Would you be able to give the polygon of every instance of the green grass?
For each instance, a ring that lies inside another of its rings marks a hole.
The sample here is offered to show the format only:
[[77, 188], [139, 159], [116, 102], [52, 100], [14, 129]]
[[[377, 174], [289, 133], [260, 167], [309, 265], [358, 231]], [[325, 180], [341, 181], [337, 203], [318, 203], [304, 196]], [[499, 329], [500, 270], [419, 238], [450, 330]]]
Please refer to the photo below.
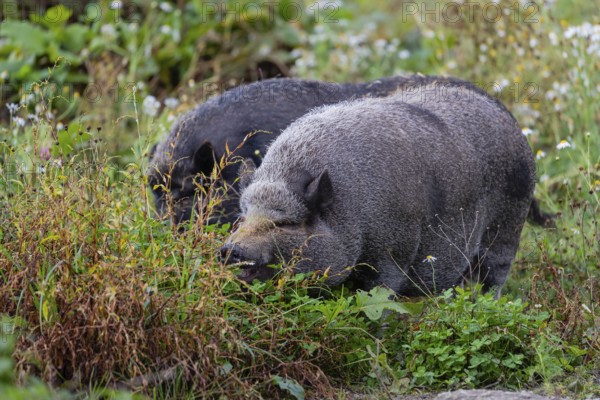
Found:
[[[371, 2], [354, 1], [340, 9], [339, 18], [348, 22], [333, 25], [310, 18], [292, 25], [279, 17], [272, 25], [211, 21], [219, 40], [214, 43], [200, 25], [180, 42], [166, 44], [159, 28], [195, 25], [199, 15], [140, 7], [140, 31], [130, 32], [128, 21], [119, 21], [114, 43], [98, 33], [106, 20], [83, 28], [82, 41], [71, 43], [56, 26], [22, 22], [43, 31], [44, 40], [78, 56], [90, 52], [87, 65], [68, 54], [26, 48], [32, 44], [17, 35], [5, 35], [0, 46], [0, 80], [19, 83], [37, 81], [35, 95], [10, 112], [3, 105], [0, 150], [0, 313], [4, 315], [0, 340], [0, 398], [89, 396], [95, 398], [145, 396], [153, 398], [290, 397], [345, 398], [344, 390], [390, 394], [476, 387], [528, 389], [580, 398], [599, 395], [600, 345], [600, 226], [600, 101], [600, 58], [586, 55], [586, 49], [597, 40], [582, 29], [567, 37], [565, 31], [586, 21], [598, 24], [583, 2], [557, 1], [555, 7], [540, 6], [536, 24], [513, 19], [451, 23], [417, 19], [397, 24], [399, 4], [391, 2], [372, 13]], [[555, 229], [526, 225], [510, 277], [499, 301], [470, 290], [436, 298], [388, 301], [386, 292], [365, 293], [337, 287], [322, 298], [311, 297], [317, 280], [284, 273], [271, 282], [247, 286], [236, 279], [233, 271], [218, 262], [215, 255], [228, 234], [225, 229], [191, 222], [185, 232], [155, 218], [144, 175], [147, 149], [167, 130], [176, 116], [193, 106], [203, 87], [199, 82], [227, 82], [244, 76], [247, 66], [260, 64], [265, 43], [277, 50], [269, 58], [296, 76], [335, 80], [365, 80], [404, 71], [450, 74], [477, 82], [503, 85], [500, 96], [524, 127], [537, 161], [539, 183], [535, 192], [543, 207], [557, 214]], [[67, 102], [51, 89], [53, 81], [74, 83], [74, 92], [89, 80], [111, 87], [120, 67], [137, 89], [124, 85], [121, 101], [85, 102], [81, 93]], [[150, 96], [179, 98], [179, 104], [153, 114], [143, 102]], [[124, 50], [132, 43], [146, 43], [153, 50], [149, 59], [137, 53], [128, 58]], [[179, 54], [177, 77], [168, 76], [171, 54]], [[192, 52], [198, 48], [211, 66], [207, 71]], [[247, 40], [249, 30], [261, 40]]]

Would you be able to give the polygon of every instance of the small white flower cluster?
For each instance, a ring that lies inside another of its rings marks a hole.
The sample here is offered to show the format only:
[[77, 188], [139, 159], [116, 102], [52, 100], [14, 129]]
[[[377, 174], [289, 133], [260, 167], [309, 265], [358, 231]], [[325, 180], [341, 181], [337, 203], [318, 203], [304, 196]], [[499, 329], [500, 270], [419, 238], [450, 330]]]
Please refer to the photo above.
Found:
[[142, 104], [142, 109], [145, 114], [151, 117], [156, 117], [158, 114], [159, 108], [161, 107], [161, 103], [154, 96], [148, 95], [144, 100]]
[[[393, 75], [403, 71], [395, 65], [404, 60], [408, 59], [411, 55], [409, 50], [402, 48], [399, 38], [386, 39], [381, 38], [377, 32], [377, 26], [371, 22], [366, 24], [357, 32], [349, 28], [348, 20], [341, 19], [338, 24], [331, 24], [323, 23], [316, 25], [312, 33], [303, 33], [302, 44], [290, 53], [295, 60], [293, 70], [296, 75], [311, 78], [322, 78], [321, 73], [326, 70], [333, 74], [337, 71], [329, 71], [331, 66], [338, 68], [346, 74], [353, 76], [362, 76], [371, 71], [374, 65], [378, 65], [385, 69], [382, 74]], [[327, 57], [319, 56], [320, 52], [314, 52], [314, 48], [326, 49]]]
[[577, 26], [572, 26], [566, 29], [564, 33], [564, 37], [569, 40], [576, 38], [588, 39], [592, 42], [600, 43], [600, 25], [593, 25], [588, 22], [586, 22], [581, 25]]
[[527, 102], [521, 102], [513, 105], [513, 113], [522, 124], [524, 126], [535, 126], [539, 124], [539, 120], [541, 116], [540, 111], [533, 108]]
[[564, 33], [564, 38], [570, 41], [570, 49], [574, 60], [577, 60], [577, 68], [573, 68], [570, 72], [571, 78], [579, 79], [583, 82], [584, 86], [589, 88], [591, 85], [590, 79], [586, 71], [586, 67], [593, 65], [600, 56], [600, 24], [594, 25], [586, 22], [578, 26], [572, 26], [566, 29]]
[[181, 38], [181, 34], [180, 34], [179, 30], [173, 28], [169, 25], [162, 25], [160, 28], [161, 35], [162, 34], [166, 36], [170, 36], [175, 43], [176, 43], [180, 42]]
[[11, 103], [7, 104], [7, 107], [11, 116], [15, 114], [18, 110], [20, 106], [19, 105], [19, 104], [14, 103]]
[[101, 26], [100, 30], [101, 34], [107, 38], [108, 39], [115, 39], [117, 36], [117, 32], [113, 24], [105, 24]]
[[24, 127], [26, 123], [26, 120], [23, 118], [19, 117], [15, 117], [14, 120], [15, 123], [17, 127]]
[[549, 100], [554, 102], [554, 107], [555, 111], [561, 111], [563, 107], [562, 104], [564, 103], [568, 103], [566, 100], [570, 93], [570, 85], [567, 83], [552, 82], [552, 88], [546, 92], [545, 97]]
[[159, 7], [163, 12], [168, 13], [172, 12], [173, 11], [173, 7], [170, 3], [166, 2], [161, 2], [159, 6]]
[[22, 104], [10, 103], [6, 105], [6, 106], [9, 111], [10, 116], [12, 120], [17, 128], [24, 127], [26, 123], [26, 121], [24, 118], [17, 116], [17, 113]]
[[165, 106], [170, 109], [176, 109], [179, 104], [179, 101], [175, 98], [166, 98], [164, 102]]

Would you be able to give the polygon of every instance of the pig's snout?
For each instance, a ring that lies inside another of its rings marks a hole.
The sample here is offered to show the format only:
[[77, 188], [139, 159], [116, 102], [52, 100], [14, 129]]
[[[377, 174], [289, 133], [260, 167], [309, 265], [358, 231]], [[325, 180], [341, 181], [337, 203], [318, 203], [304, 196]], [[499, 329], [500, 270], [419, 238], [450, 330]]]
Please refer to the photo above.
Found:
[[243, 254], [243, 249], [237, 244], [232, 244], [228, 243], [221, 247], [219, 253], [221, 261], [227, 264], [232, 264], [239, 263], [244, 261]]

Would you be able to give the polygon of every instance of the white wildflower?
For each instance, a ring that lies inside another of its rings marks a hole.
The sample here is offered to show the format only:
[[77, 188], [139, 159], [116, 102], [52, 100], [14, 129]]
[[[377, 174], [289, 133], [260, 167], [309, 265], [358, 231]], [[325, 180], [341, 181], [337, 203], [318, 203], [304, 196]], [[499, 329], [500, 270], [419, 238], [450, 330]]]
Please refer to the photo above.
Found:
[[158, 109], [160, 108], [161, 104], [155, 97], [150, 95], [145, 98], [142, 104], [142, 106], [144, 113], [151, 117], [156, 117], [158, 113]]
[[109, 7], [113, 10], [120, 9], [122, 8], [122, 1], [120, 1], [116, 0], [111, 2]]
[[179, 105], [179, 101], [175, 98], [173, 98], [169, 97], [171, 98], [166, 98], [164, 101], [165, 106], [170, 109], [174, 109]]
[[5, 80], [9, 77], [8, 71], [4, 70], [0, 73], [0, 79], [4, 81]]
[[171, 32], [171, 27], [167, 25], [162, 25], [160, 28], [160, 32], [166, 35], [170, 34]]
[[19, 109], [19, 105], [15, 103], [9, 103], [8, 105], [7, 103], [7, 107], [9, 111], [9, 112], [11, 115], [15, 114], [18, 110]]
[[24, 127], [26, 123], [25, 119], [20, 117], [16, 117], [15, 119], [14, 117], [14, 121], [17, 127]]
[[434, 263], [437, 259], [437, 258], [431, 255], [427, 255], [425, 259], [423, 259], [422, 263]]
[[100, 30], [102, 34], [103, 35], [110, 39], [116, 38], [117, 36], [117, 32], [113, 24], [106, 24], [102, 26]]
[[529, 136], [535, 132], [531, 129], [527, 127], [522, 129], [522, 134], [526, 136]]
[[20, 103], [22, 105], [26, 105], [28, 104], [35, 99], [35, 95], [32, 93], [28, 93], [30, 94], [24, 95], [22, 97]]
[[538, 43], [538, 40], [535, 38], [531, 38], [529, 42], [529, 45], [532, 49], [533, 48], [537, 47]]
[[543, 150], [539, 149], [536, 154], [536, 159], [538, 159], [538, 160], [543, 158], [546, 157], [546, 153]]
[[425, 38], [432, 39], [435, 37], [435, 32], [431, 30], [426, 30], [422, 32], [422, 33]]
[[267, 57], [270, 53], [271, 55], [271, 47], [268, 45], [264, 44], [260, 46], [260, 47], [258, 50], [258, 55], [262, 56], [263, 57]]
[[173, 12], [173, 7], [170, 3], [166, 2], [161, 2], [159, 6], [162, 11], [168, 13], [170, 13], [172, 10]]
[[374, 46], [379, 50], [384, 50], [385, 47], [387, 43], [388, 42], [384, 39], [377, 39], [376, 41], [375, 39]]
[[399, 58], [405, 60], [403, 59], [408, 59], [410, 56], [410, 51], [406, 49], [404, 49], [398, 52], [398, 56]]
[[569, 143], [566, 139], [565, 141], [564, 139], [559, 142], [559, 144], [555, 147], [560, 150], [563, 149], [572, 147], [571, 143]]

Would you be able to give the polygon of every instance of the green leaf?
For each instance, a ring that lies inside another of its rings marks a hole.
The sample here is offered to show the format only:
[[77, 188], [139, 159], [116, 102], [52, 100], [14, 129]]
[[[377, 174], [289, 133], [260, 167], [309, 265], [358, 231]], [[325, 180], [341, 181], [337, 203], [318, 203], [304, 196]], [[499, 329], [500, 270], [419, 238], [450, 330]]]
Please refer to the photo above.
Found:
[[222, 376], [226, 376], [232, 371], [233, 367], [233, 366], [230, 362], [226, 362], [221, 366], [220, 375]]
[[406, 305], [395, 301], [390, 298], [395, 295], [392, 290], [382, 287], [376, 287], [367, 292], [360, 290], [355, 294], [357, 305], [366, 315], [370, 320], [375, 321], [380, 319], [385, 308], [400, 313], [413, 313], [415, 307]]
[[63, 130], [58, 132], [57, 136], [58, 138], [58, 146], [53, 146], [52, 150], [54, 156], [71, 154], [76, 147], [83, 144], [93, 137], [82, 124], [75, 122], [68, 125], [68, 131]]
[[271, 378], [273, 382], [277, 384], [279, 388], [290, 393], [295, 399], [299, 400], [303, 400], [305, 396], [304, 388], [294, 380], [289, 378], [285, 378], [278, 375], [272, 375]]
[[79, 53], [85, 46], [86, 42], [86, 38], [90, 30], [87, 26], [80, 24], [71, 24], [64, 30], [64, 40], [63, 38], [64, 47], [71, 52], [75, 53]]
[[50, 32], [45, 31], [38, 27], [31, 24], [32, 23], [21, 21], [6, 21], [0, 24], [0, 30], [3, 36], [7, 38], [23, 51], [21, 52], [31, 55], [40, 55], [45, 53], [47, 44], [51, 37]]
[[40, 24], [50, 29], [61, 29], [70, 17], [73, 12], [62, 4], [56, 6], [48, 8], [44, 15], [42, 16], [38, 14], [32, 14], [31, 17], [32, 21]]

